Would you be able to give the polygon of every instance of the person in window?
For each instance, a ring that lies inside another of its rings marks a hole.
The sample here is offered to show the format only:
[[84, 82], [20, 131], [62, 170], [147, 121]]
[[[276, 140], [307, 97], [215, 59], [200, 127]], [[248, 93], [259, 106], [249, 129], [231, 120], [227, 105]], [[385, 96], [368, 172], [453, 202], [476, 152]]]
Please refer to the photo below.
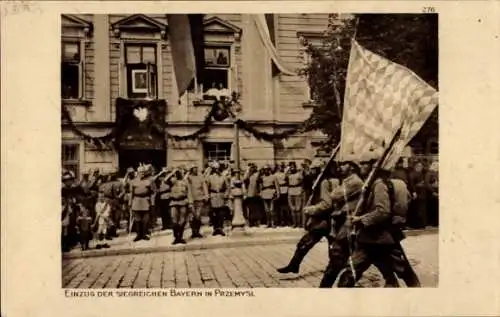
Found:
[[219, 91], [219, 99], [223, 101], [226, 100], [230, 100], [231, 98], [231, 94], [229, 90], [230, 89], [225, 88], [224, 84], [223, 83], [219, 83], [218, 87]]
[[219, 52], [217, 58], [217, 64], [220, 65], [227, 65], [228, 63], [228, 59], [223, 52]]
[[147, 87], [147, 83], [146, 74], [141, 72], [136, 74], [136, 88], [141, 89], [146, 89]]

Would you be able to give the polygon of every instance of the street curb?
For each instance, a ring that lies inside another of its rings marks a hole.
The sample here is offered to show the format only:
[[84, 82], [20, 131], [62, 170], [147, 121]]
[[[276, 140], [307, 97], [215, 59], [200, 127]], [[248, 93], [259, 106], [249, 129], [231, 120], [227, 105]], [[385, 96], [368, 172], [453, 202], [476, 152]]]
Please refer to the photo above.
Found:
[[[130, 255], [148, 253], [175, 252], [218, 249], [235, 247], [239, 247], [263, 245], [271, 245], [291, 243], [297, 243], [304, 232], [290, 232], [286, 233], [286, 236], [279, 238], [272, 238], [279, 233], [278, 232], [268, 233], [270, 234], [260, 233], [250, 235], [255, 237], [255, 239], [239, 239], [216, 242], [205, 244], [168, 245], [162, 246], [155, 246], [136, 248], [96, 250], [89, 250], [84, 252], [72, 253], [67, 253], [62, 256], [63, 260], [68, 260], [86, 258], [102, 257], [124, 255]], [[405, 231], [406, 237], [431, 234], [435, 234], [439, 232], [438, 228], [425, 228], [427, 229], [409, 230]]]
[[225, 241], [219, 243], [201, 244], [172, 245], [144, 247], [142, 248], [131, 249], [105, 250], [91, 250], [83, 252], [70, 254], [63, 254], [63, 260], [83, 258], [101, 257], [123, 255], [129, 255], [147, 253], [172, 252], [188, 251], [205, 250], [246, 246], [267, 245], [271, 245], [297, 242], [300, 235], [295, 234], [290, 236], [277, 239], [260, 239], [237, 241], [239, 240]]

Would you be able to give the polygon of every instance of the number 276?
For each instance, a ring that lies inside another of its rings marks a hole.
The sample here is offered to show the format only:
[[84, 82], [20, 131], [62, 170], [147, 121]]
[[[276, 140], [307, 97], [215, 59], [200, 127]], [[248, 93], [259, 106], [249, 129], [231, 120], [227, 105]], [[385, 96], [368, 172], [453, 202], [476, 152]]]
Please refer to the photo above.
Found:
[[434, 13], [436, 12], [435, 7], [423, 7], [423, 13]]

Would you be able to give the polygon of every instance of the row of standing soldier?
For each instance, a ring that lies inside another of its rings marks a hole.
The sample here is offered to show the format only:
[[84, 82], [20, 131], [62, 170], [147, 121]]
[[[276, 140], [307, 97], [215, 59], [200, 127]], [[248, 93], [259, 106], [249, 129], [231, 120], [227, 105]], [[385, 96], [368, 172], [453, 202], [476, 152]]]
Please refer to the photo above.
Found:
[[[126, 219], [129, 224], [129, 230], [133, 229], [137, 234], [134, 241], [147, 240], [159, 214], [162, 219], [162, 229], [172, 228], [174, 233], [174, 244], [184, 243], [183, 234], [188, 219], [192, 230], [192, 238], [200, 238], [201, 216], [208, 206], [210, 222], [213, 227], [213, 235], [224, 235], [223, 226], [225, 220], [230, 220], [232, 215], [232, 190], [239, 185], [237, 171], [213, 161], [200, 176], [198, 166], [192, 166], [187, 171], [184, 167], [164, 169], [156, 175], [151, 165], [140, 165], [136, 171], [129, 167], [125, 176], [120, 179], [117, 173], [102, 174], [96, 169], [92, 174], [83, 173], [81, 181], [77, 182], [71, 172], [64, 172], [62, 189], [63, 205], [63, 247], [65, 251], [77, 243], [82, 234], [90, 230], [88, 225], [81, 225], [81, 218], [94, 220], [94, 226], [98, 232], [98, 241], [109, 240], [116, 236], [122, 220]], [[292, 161], [287, 168], [284, 164], [271, 168], [268, 164], [259, 170], [255, 164], [249, 164], [243, 177], [243, 186], [245, 215], [251, 226], [257, 225], [264, 216], [269, 227], [274, 227], [275, 223], [279, 225], [292, 225], [299, 228], [303, 223], [302, 208], [312, 183], [321, 169], [321, 163], [305, 160], [300, 171]], [[109, 247], [106, 243], [98, 242], [97, 246]], [[84, 248], [88, 248], [88, 242], [80, 242]]]

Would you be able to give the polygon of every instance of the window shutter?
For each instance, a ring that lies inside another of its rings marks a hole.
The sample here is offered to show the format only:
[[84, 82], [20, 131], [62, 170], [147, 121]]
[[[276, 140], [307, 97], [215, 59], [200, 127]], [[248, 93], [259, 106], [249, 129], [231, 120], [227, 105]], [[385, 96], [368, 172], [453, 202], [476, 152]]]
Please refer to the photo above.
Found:
[[79, 70], [79, 82], [80, 80], [79, 87], [79, 98], [81, 99], [85, 99], [85, 83], [86, 79], [85, 58], [85, 44], [84, 40], [80, 40], [80, 51]]
[[125, 61], [124, 63], [125, 57], [125, 47], [123, 42], [124, 41], [120, 42], [120, 58], [118, 62], [118, 96], [122, 98], [126, 96], [126, 83], [127, 83], [126, 79], [124, 79], [125, 74], [126, 76]]
[[147, 91], [147, 95], [146, 97], [150, 98], [151, 96], [151, 77], [150, 64], [148, 61], [146, 64], [146, 81]]

